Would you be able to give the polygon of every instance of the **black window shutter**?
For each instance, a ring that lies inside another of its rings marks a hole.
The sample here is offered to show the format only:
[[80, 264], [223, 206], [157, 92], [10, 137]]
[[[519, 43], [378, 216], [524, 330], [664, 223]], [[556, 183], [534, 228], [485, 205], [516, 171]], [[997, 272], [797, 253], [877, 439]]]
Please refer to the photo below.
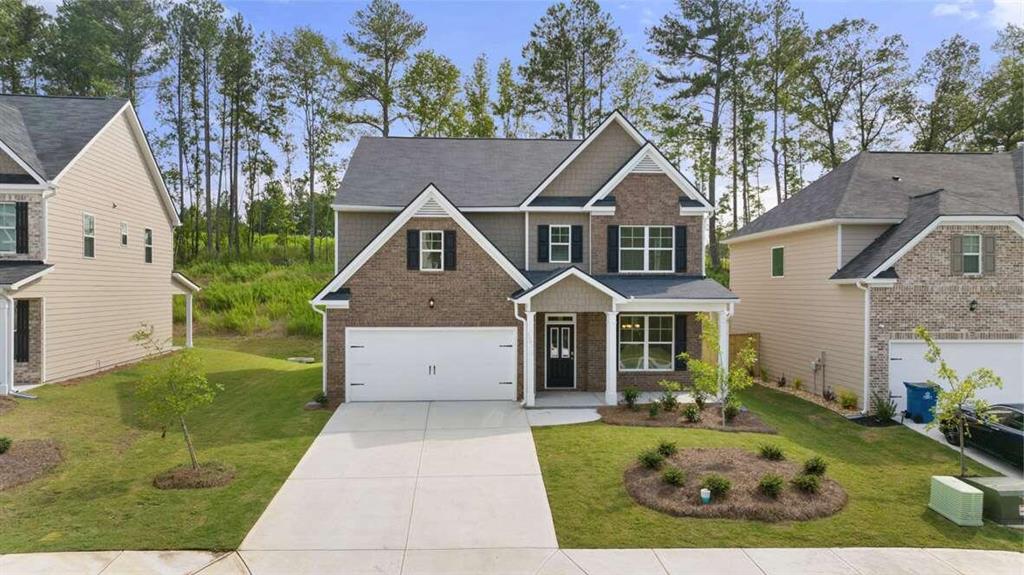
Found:
[[963, 274], [963, 257], [962, 236], [958, 235], [951, 236], [950, 265], [951, 274], [956, 275]]
[[16, 253], [21, 254], [27, 254], [28, 252], [28, 202], [16, 202]]
[[987, 235], [983, 237], [982, 255], [983, 263], [983, 273], [988, 274], [996, 273], [996, 236]]
[[443, 234], [443, 248], [444, 270], [453, 270], [457, 269], [456, 264], [456, 232], [453, 230], [446, 230]]
[[14, 345], [15, 362], [25, 362], [29, 361], [29, 320], [30, 316], [28, 300], [16, 300], [16, 335]]
[[618, 273], [619, 269], [619, 226], [610, 224], [607, 228], [607, 271], [610, 273]]
[[687, 336], [686, 332], [687, 322], [687, 316], [684, 314], [676, 314], [674, 317], [674, 346], [676, 355], [674, 359], [674, 371], [685, 371], [687, 368], [686, 360], [677, 355], [687, 351]]
[[571, 261], [575, 263], [582, 262], [583, 260], [583, 225], [573, 225], [571, 228]]
[[420, 266], [420, 245], [419, 230], [407, 230], [407, 270], [419, 270]]
[[678, 273], [686, 273], [688, 265], [687, 242], [687, 227], [684, 225], [675, 226], [675, 271]]
[[549, 262], [549, 225], [537, 225], [537, 261], [540, 263], [545, 263]]

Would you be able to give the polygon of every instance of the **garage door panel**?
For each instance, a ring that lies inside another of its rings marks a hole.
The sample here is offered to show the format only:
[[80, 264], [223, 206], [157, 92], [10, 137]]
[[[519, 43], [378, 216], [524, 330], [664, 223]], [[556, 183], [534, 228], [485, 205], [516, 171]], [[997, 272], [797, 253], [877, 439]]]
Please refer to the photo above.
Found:
[[[1008, 341], [968, 341], [948, 340], [937, 342], [947, 363], [962, 377], [983, 366], [992, 369], [1003, 381], [1002, 389], [989, 388], [979, 391], [978, 395], [990, 403], [1024, 403], [1024, 342]], [[903, 382], [923, 382], [929, 380], [937, 381], [936, 367], [924, 360], [926, 345], [922, 342], [891, 342], [889, 361], [890, 389], [893, 395], [899, 396], [896, 400], [899, 409], [904, 409], [906, 392]]]

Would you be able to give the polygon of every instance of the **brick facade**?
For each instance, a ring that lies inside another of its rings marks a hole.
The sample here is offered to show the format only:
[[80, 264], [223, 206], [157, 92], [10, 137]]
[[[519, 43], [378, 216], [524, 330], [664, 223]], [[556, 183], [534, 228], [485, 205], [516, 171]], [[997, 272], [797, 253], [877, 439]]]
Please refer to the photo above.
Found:
[[14, 371], [15, 385], [32, 385], [41, 383], [42, 371], [42, 334], [43, 330], [42, 313], [43, 313], [41, 299], [29, 299], [29, 360], [25, 362], [15, 362]]
[[[916, 339], [912, 331], [919, 325], [925, 326], [936, 339], [953, 340], [1024, 339], [1024, 240], [1008, 226], [976, 226], [944, 225], [939, 227], [906, 254], [895, 266], [899, 279], [894, 287], [871, 289], [870, 338], [870, 385], [872, 393], [887, 393], [889, 388], [889, 340]], [[996, 273], [977, 276], [954, 275], [951, 271], [950, 260], [951, 238], [958, 234], [974, 234], [989, 235], [996, 237]], [[969, 310], [971, 301], [977, 301], [976, 311]]]

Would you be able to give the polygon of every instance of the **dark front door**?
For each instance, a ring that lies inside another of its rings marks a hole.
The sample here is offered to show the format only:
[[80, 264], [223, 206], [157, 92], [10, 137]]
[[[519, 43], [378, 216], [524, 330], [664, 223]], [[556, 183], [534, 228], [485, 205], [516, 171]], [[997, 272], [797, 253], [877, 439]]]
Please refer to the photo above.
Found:
[[574, 352], [575, 348], [575, 325], [547, 325], [547, 388], [575, 388], [574, 380], [575, 364]]

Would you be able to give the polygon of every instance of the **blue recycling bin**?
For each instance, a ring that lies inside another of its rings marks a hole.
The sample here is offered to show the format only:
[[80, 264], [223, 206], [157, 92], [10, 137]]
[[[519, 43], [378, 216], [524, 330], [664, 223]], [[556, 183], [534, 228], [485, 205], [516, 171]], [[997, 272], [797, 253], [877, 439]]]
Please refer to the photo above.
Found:
[[937, 387], [928, 383], [914, 382], [903, 382], [907, 392], [906, 399], [906, 415], [912, 419], [915, 423], [930, 423], [934, 418], [933, 409], [937, 401]]

